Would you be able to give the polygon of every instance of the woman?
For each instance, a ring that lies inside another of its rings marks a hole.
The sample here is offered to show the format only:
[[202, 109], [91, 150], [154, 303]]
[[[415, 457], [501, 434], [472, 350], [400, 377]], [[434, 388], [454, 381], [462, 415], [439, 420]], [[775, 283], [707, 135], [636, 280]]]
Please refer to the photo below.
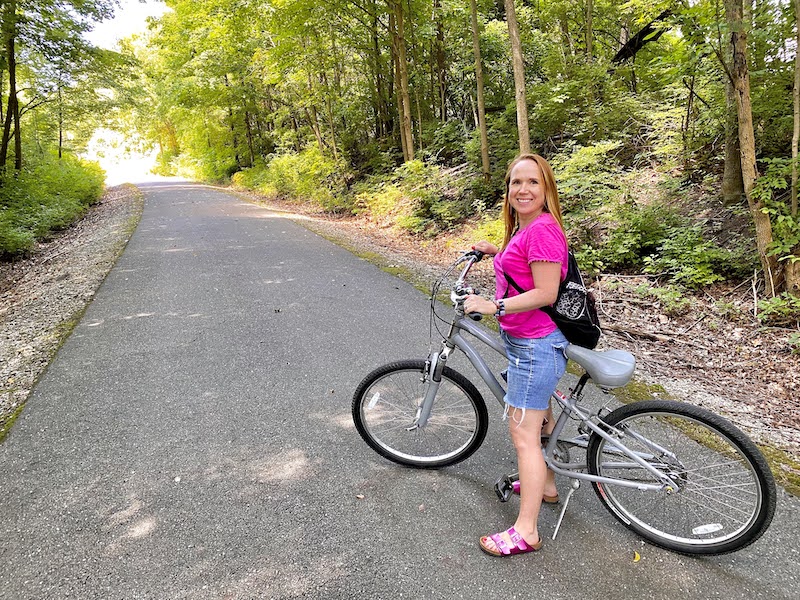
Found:
[[[519, 471], [520, 505], [517, 521], [506, 531], [481, 538], [480, 545], [485, 552], [495, 556], [508, 556], [540, 550], [542, 542], [537, 526], [538, 515], [542, 502], [557, 503], [558, 497], [554, 475], [545, 465], [540, 439], [544, 425], [548, 434], [552, 427], [549, 399], [566, 367], [567, 360], [563, 352], [568, 343], [552, 320], [539, 308], [555, 303], [560, 282], [567, 274], [568, 249], [553, 171], [545, 159], [535, 154], [523, 154], [510, 163], [505, 179], [506, 189], [503, 208], [505, 235], [502, 250], [483, 240], [474, 248], [495, 256], [496, 297], [494, 301], [472, 294], [464, 301], [465, 312], [497, 315], [509, 358], [508, 385], [505, 399], [511, 437], [516, 451]], [[517, 287], [527, 291], [519, 293]]]

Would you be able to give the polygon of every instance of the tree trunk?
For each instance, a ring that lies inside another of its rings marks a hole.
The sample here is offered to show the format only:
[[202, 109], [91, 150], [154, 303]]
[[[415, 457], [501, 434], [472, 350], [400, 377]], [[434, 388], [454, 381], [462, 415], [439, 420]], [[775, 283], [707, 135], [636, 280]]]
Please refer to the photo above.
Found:
[[63, 150], [63, 129], [64, 121], [63, 114], [62, 91], [61, 87], [59, 84], [57, 93], [58, 99], [58, 158], [61, 159]]
[[244, 120], [246, 131], [246, 137], [248, 146], [249, 158], [249, 167], [253, 166], [255, 162], [255, 158], [254, 139], [251, 122], [251, 115], [249, 110], [246, 108], [243, 110], [244, 114]]
[[724, 205], [728, 206], [741, 203], [745, 199], [744, 186], [742, 175], [741, 156], [738, 133], [738, 121], [736, 95], [731, 80], [726, 78], [726, 95], [727, 111], [725, 127], [724, 169], [722, 183], [722, 193]]
[[402, 2], [395, 0], [386, 0], [394, 16], [394, 23], [395, 27], [392, 31], [393, 42], [396, 49], [396, 66], [398, 94], [398, 107], [400, 119], [401, 139], [403, 150], [404, 162], [408, 162], [414, 159], [414, 152], [410, 96], [409, 91], [408, 68], [405, 38]]
[[515, 92], [520, 153], [530, 153], [530, 142], [527, 109], [524, 67], [519, 30], [515, 11], [514, 0], [505, 0], [506, 16], [512, 50], [512, 57], [515, 87]]
[[750, 92], [749, 73], [747, 59], [747, 31], [743, 25], [743, 0], [725, 0], [725, 11], [731, 33], [731, 44], [733, 56], [733, 64], [730, 72], [734, 89], [737, 107], [739, 138], [744, 189], [750, 211], [755, 227], [757, 248], [765, 280], [766, 290], [773, 297], [783, 284], [775, 257], [767, 255], [768, 246], [772, 241], [772, 230], [769, 216], [762, 211], [764, 204], [752, 195], [754, 183], [758, 176], [756, 161], [754, 133]]
[[[7, 165], [12, 119], [19, 130], [18, 119], [16, 80], [15, 42], [16, 30], [16, 0], [11, 0], [4, 6], [3, 21], [3, 38], [5, 42], [6, 58], [6, 65], [9, 75], [8, 105], [5, 116], [2, 140], [0, 144], [0, 172], [4, 172]], [[15, 158], [15, 163], [22, 157]], [[15, 141], [17, 136], [15, 131]]]
[[592, 63], [593, 57], [593, 0], [586, 0], [586, 30], [585, 35], [586, 53], [587, 61]]
[[305, 110], [308, 121], [311, 126], [316, 138], [320, 154], [324, 154], [324, 146], [319, 124], [317, 109], [312, 105], [309, 110], [307, 107]]
[[[400, 87], [400, 78], [399, 66], [397, 37], [395, 13], [390, 4], [389, 19], [389, 30], [391, 42], [391, 55], [392, 71], [393, 75], [391, 88], [395, 102], [400, 141], [404, 162], [408, 160], [407, 155], [407, 144], [405, 139], [406, 131], [402, 125], [403, 119], [403, 105]], [[394, 125], [391, 130], [394, 134]]]
[[796, 44], [794, 77], [793, 96], [793, 118], [792, 157], [791, 213], [792, 217], [796, 219], [798, 215], [798, 171], [797, 167], [798, 145], [800, 142], [800, 50], [800, 17], [800, 0], [794, 0], [796, 35], [795, 45]]
[[332, 105], [331, 93], [326, 74], [323, 71], [322, 75], [323, 81], [327, 91], [326, 96], [326, 104], [328, 123], [331, 133], [331, 141], [334, 160], [338, 160], [338, 150], [336, 142], [336, 131]]
[[[792, 142], [792, 167], [791, 200], [791, 215], [796, 220], [798, 216], [798, 171], [797, 167], [798, 147], [800, 140], [800, 52], [796, 51], [793, 96], [793, 104], [794, 122]], [[800, 260], [792, 261], [791, 259], [786, 263], [785, 274], [785, 286], [787, 291], [794, 296], [800, 296]], [[796, 32], [796, 49], [800, 49], [800, 0], [794, 0]], [[800, 244], [792, 249], [792, 254], [800, 259]]]
[[386, 97], [386, 87], [381, 56], [380, 43], [378, 29], [379, 23], [376, 2], [373, 0], [371, 4], [372, 17], [371, 32], [375, 89], [374, 103], [375, 107], [375, 129], [376, 137], [380, 138], [389, 134], [391, 127], [391, 118]]
[[435, 44], [436, 52], [436, 69], [438, 84], [438, 98], [440, 121], [444, 124], [447, 120], [447, 110], [446, 106], [447, 92], [447, 80], [446, 75], [447, 71], [443, 25], [441, 14], [441, 0], [434, 0], [434, 13], [436, 17], [436, 40]]
[[477, 106], [478, 124], [480, 135], [481, 157], [483, 178], [488, 183], [490, 179], [490, 166], [488, 146], [488, 136], [485, 116], [484, 83], [480, 45], [480, 30], [477, 17], [477, 13], [476, 0], [470, 0], [471, 18], [473, 45], [475, 64], [475, 70], [477, 89]]
[[691, 152], [691, 135], [690, 133], [694, 107], [693, 105], [694, 93], [695, 75], [693, 74], [688, 84], [684, 81], [689, 90], [685, 118], [682, 128], [683, 146], [683, 155], [684, 169], [688, 171], [690, 167], [689, 163], [689, 159]]
[[574, 43], [569, 28], [569, 19], [566, 12], [560, 12], [558, 17], [561, 34], [567, 47], [569, 48], [569, 55], [574, 57], [575, 51]]
[[[227, 110], [229, 122], [229, 128], [231, 133], [233, 149], [234, 149], [235, 161], [237, 167], [241, 166], [238, 137], [236, 130], [234, 119], [234, 114], [230, 100], [230, 95], [227, 101]], [[230, 94], [230, 84], [227, 74], [223, 78], [225, 86]]]

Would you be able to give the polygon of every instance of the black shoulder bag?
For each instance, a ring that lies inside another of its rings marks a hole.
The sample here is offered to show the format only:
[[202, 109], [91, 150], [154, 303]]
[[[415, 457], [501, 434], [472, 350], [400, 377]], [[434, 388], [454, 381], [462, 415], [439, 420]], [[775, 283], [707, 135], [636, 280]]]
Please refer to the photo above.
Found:
[[[555, 323], [569, 342], [590, 349], [595, 348], [602, 333], [597, 315], [593, 293], [586, 287], [573, 252], [568, 251], [568, 267], [565, 279], [561, 282], [556, 301], [553, 306], [546, 306], [541, 308]], [[505, 277], [509, 284], [521, 294], [525, 292], [508, 274], [504, 272]]]

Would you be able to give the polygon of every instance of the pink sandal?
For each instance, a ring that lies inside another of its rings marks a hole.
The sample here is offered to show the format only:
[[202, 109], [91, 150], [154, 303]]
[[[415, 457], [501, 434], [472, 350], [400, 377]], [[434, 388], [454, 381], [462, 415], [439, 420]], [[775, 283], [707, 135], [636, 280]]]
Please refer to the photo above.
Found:
[[[543, 545], [541, 538], [536, 544], [528, 544], [512, 526], [506, 532], [509, 536], [512, 545], [509, 546], [502, 537], [502, 532], [481, 538], [480, 543], [481, 549], [486, 553], [498, 557], [512, 556], [518, 554], [535, 552], [541, 549]], [[489, 538], [493, 541], [496, 549], [490, 549], [484, 544]]]

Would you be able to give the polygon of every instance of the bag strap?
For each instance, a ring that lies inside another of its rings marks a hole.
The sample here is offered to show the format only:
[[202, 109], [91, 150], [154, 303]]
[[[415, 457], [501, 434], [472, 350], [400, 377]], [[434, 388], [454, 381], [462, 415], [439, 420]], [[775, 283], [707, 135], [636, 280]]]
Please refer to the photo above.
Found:
[[[520, 295], [526, 292], [522, 287], [518, 285], [515, 281], [509, 274], [504, 271], [504, 276], [506, 279], [508, 284], [512, 286]], [[507, 295], [507, 290], [506, 293]]]
[[[524, 290], [509, 274], [504, 271], [503, 274], [508, 284], [512, 286], [520, 295], [524, 293], [528, 290]], [[579, 273], [576, 260], [571, 250], [568, 250], [568, 271], [566, 279], [569, 279], [569, 271], [573, 268]]]

